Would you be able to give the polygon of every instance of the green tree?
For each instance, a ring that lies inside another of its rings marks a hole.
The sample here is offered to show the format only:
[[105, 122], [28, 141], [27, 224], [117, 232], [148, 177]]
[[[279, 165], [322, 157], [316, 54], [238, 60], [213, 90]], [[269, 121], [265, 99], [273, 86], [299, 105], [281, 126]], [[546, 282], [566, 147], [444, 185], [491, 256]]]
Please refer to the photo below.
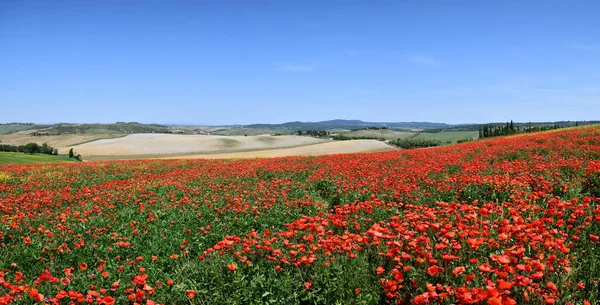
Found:
[[52, 154], [53, 149], [52, 147], [45, 143], [40, 147], [40, 153], [45, 154]]
[[25, 145], [23, 151], [24, 152], [27, 154], [32, 154], [39, 153], [40, 151], [40, 146], [36, 143], [29, 143]]

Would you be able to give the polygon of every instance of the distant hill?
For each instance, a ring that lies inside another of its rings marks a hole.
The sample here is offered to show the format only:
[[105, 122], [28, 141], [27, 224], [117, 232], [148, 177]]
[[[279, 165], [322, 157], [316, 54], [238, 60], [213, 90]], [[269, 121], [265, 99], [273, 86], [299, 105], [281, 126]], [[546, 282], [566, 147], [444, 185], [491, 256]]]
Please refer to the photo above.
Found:
[[[237, 135], [252, 135], [270, 133], [292, 134], [298, 131], [319, 130], [324, 131], [356, 130], [383, 127], [391, 129], [417, 129], [425, 132], [448, 131], [468, 131], [479, 130], [480, 125], [498, 126], [506, 124], [505, 122], [478, 124], [451, 124], [431, 122], [371, 122], [359, 120], [335, 119], [326, 121], [310, 122], [295, 121], [277, 124], [262, 124], [209, 126], [148, 124], [135, 122], [100, 123], [92, 124], [61, 123], [51, 124], [15, 123], [0, 124], [0, 135], [7, 135], [21, 132], [25, 132], [35, 136], [51, 136], [77, 134], [98, 135], [119, 135], [137, 133], [165, 133], [188, 134]], [[556, 124], [562, 127], [576, 126], [576, 121], [559, 121], [557, 122], [514, 122], [515, 127], [534, 126], [548, 126]], [[578, 125], [598, 124], [600, 121], [577, 121]]]
[[318, 130], [341, 129], [360, 129], [370, 127], [406, 128], [408, 129], [412, 128], [419, 129], [443, 129], [452, 127], [453, 125], [443, 123], [423, 122], [367, 122], [359, 120], [352, 120], [337, 119], [333, 120], [316, 122], [303, 122], [297, 121], [278, 124], [253, 124], [244, 126], [247, 128], [256, 128], [276, 130], [278, 129], [295, 131], [298, 130]]
[[75, 134], [118, 134], [141, 133], [168, 133], [172, 132], [172, 128], [164, 125], [154, 124], [145, 124], [134, 122], [115, 122], [117, 123], [97, 124], [58, 123], [49, 125], [41, 125], [29, 123], [14, 123], [0, 124], [0, 134], [9, 134], [22, 131], [30, 131], [35, 135], [52, 135]]

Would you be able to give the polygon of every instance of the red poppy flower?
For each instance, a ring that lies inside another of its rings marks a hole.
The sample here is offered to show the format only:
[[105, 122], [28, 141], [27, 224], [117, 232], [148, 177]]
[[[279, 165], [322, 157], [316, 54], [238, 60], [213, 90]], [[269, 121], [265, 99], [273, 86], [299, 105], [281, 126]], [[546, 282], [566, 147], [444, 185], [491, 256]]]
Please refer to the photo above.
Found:
[[189, 299], [193, 299], [195, 296], [196, 291], [194, 290], [186, 290], [186, 295]]
[[312, 282], [308, 282], [308, 281], [304, 283], [305, 288], [308, 290], [310, 290], [311, 286], [312, 286]]

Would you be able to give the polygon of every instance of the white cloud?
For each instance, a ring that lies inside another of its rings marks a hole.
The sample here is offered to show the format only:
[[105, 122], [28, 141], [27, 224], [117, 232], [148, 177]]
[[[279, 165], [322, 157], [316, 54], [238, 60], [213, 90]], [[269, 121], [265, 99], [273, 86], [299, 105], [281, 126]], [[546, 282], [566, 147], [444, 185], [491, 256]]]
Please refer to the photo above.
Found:
[[418, 55], [414, 55], [409, 58], [411, 62], [415, 63], [432, 67], [439, 67], [440, 65], [440, 61], [435, 58], [430, 56]]
[[287, 64], [282, 64], [278, 65], [277, 70], [277, 71], [294, 72], [311, 72], [317, 70], [318, 66], [318, 65], [314, 63], [310, 64], [305, 64], [285, 63]]

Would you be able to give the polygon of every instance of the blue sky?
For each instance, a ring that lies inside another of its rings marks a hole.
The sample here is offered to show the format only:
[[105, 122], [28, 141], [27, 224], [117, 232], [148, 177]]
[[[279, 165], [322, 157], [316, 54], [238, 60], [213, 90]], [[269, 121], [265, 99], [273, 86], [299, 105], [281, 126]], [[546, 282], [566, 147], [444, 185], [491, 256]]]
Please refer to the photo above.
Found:
[[504, 121], [600, 120], [600, 1], [215, 1], [38, 1], [0, 0], [0, 122], [104, 122], [127, 121], [198, 124], [243, 124], [260, 122], [313, 121], [341, 118], [375, 121], [429, 121], [453, 123]]

